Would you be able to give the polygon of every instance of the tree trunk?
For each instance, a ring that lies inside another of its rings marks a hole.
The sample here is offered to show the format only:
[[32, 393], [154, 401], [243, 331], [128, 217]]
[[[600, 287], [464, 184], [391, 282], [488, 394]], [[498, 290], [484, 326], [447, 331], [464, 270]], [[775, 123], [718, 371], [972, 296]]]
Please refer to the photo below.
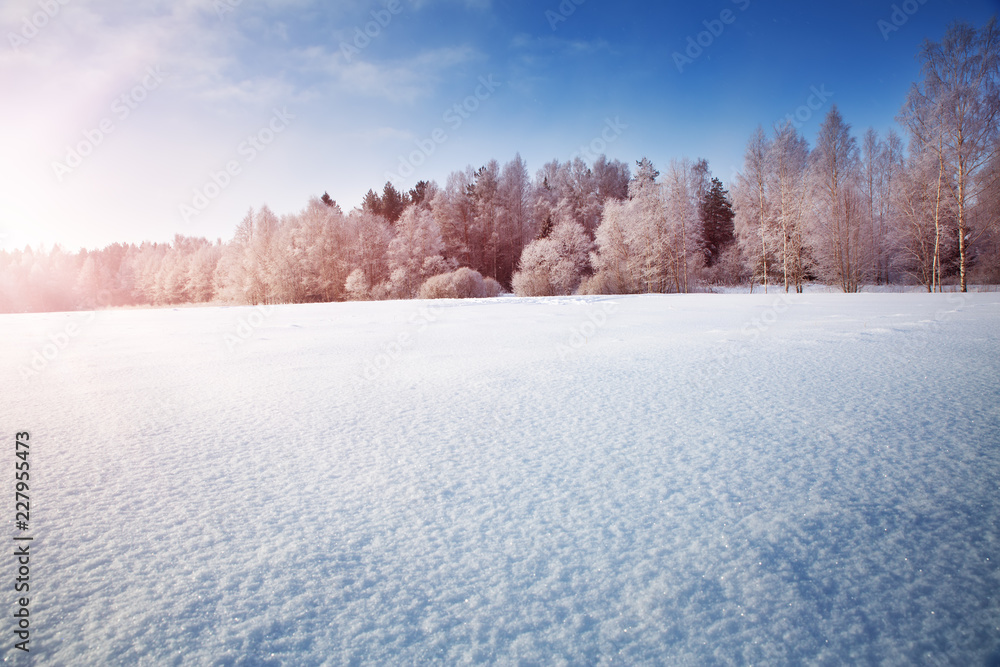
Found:
[[934, 222], [935, 228], [935, 241], [932, 274], [932, 279], [933, 291], [941, 292], [941, 278], [940, 245], [941, 234], [940, 223], [940, 211], [942, 184], [944, 167], [943, 152], [939, 144], [939, 177], [937, 189], [935, 212]]
[[960, 260], [960, 283], [962, 293], [967, 292], [967, 249], [966, 238], [967, 234], [965, 218], [965, 168], [964, 161], [960, 158], [959, 162], [958, 181], [959, 248]]

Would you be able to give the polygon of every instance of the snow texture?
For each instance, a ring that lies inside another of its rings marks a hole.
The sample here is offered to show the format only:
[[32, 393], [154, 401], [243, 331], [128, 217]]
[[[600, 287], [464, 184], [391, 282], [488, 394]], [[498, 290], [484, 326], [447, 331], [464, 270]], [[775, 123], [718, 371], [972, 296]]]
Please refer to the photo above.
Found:
[[[31, 656], [13, 650], [13, 586], [5, 586], [4, 658], [41, 665], [636, 664], [998, 664], [1000, 657], [1000, 295], [771, 294], [421, 301], [0, 316], [0, 429], [12, 464], [14, 432], [31, 431], [33, 545]], [[14, 531], [12, 472], [5, 476], [9, 537]], [[13, 558], [0, 571], [13, 579]]]

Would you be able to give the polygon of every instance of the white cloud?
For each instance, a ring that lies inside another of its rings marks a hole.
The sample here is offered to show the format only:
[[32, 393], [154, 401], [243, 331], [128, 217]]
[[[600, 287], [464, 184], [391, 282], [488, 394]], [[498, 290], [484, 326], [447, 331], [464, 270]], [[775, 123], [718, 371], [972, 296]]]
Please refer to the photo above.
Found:
[[391, 102], [411, 104], [420, 98], [431, 94], [435, 85], [449, 69], [468, 62], [478, 57], [477, 52], [468, 46], [436, 49], [422, 52], [405, 60], [378, 63], [356, 59], [348, 63], [340, 51], [331, 52], [322, 47], [315, 47], [295, 52], [295, 58], [302, 71], [321, 71], [331, 78], [320, 86], [330, 85], [339, 93], [355, 96], [381, 98]]
[[511, 39], [511, 48], [520, 51], [543, 51], [549, 55], [557, 54], [567, 56], [573, 56], [596, 53], [602, 51], [611, 52], [611, 45], [605, 39], [583, 40], [564, 39], [553, 35], [538, 36], [525, 33], [519, 33]]

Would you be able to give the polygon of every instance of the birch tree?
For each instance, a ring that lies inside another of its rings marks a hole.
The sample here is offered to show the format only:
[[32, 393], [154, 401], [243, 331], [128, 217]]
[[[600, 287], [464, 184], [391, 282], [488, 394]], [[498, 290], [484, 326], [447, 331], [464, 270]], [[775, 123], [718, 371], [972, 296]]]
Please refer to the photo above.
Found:
[[809, 154], [808, 144], [791, 123], [786, 123], [775, 129], [775, 136], [770, 148], [769, 172], [770, 197], [779, 235], [776, 250], [780, 263], [786, 293], [793, 289], [801, 294], [806, 267], [804, 231], [808, 201], [808, 183], [807, 178]]
[[595, 237], [597, 248], [590, 259], [596, 273], [585, 288], [587, 292], [648, 293], [684, 292], [691, 288], [691, 275], [700, 267], [704, 257], [696, 184], [698, 177], [689, 161], [674, 161], [669, 167], [662, 183], [657, 181], [659, 173], [648, 159], [637, 162], [637, 172], [629, 187], [629, 198], [625, 201], [610, 199], [604, 204], [602, 220]]
[[954, 202], [947, 188], [943, 188], [940, 154], [934, 151], [915, 151], [910, 157], [906, 169], [900, 172], [897, 185], [893, 192], [894, 206], [897, 216], [894, 226], [894, 243], [899, 253], [898, 264], [900, 269], [909, 275], [931, 292], [940, 290], [943, 266], [949, 258], [957, 256], [957, 235], [952, 231], [957, 228]]
[[820, 127], [816, 147], [811, 155], [812, 215], [811, 235], [822, 275], [826, 281], [837, 285], [845, 292], [858, 292], [867, 274], [866, 252], [862, 244], [862, 219], [863, 211], [858, 190], [858, 152], [855, 138], [834, 104]]
[[922, 62], [923, 82], [913, 85], [902, 113], [902, 119], [922, 146], [937, 149], [945, 174], [942, 180], [951, 189], [957, 208], [957, 238], [959, 257], [959, 275], [961, 290], [966, 291], [971, 248], [986, 230], [970, 228], [970, 213], [986, 184], [977, 176], [996, 154], [1000, 104], [1000, 31], [994, 17], [980, 31], [964, 22], [956, 22], [948, 30], [940, 43], [925, 41], [918, 56]]
[[889, 263], [888, 230], [891, 223], [892, 207], [892, 188], [896, 183], [899, 162], [901, 158], [901, 141], [894, 132], [890, 132], [884, 141], [873, 128], [869, 128], [862, 139], [861, 156], [861, 176], [860, 180], [866, 219], [865, 240], [869, 245], [868, 253], [871, 263], [869, 277], [877, 285], [889, 282]]
[[505, 164], [501, 173], [499, 185], [499, 194], [502, 208], [501, 235], [500, 241], [501, 251], [497, 280], [505, 286], [510, 287], [512, 278], [525, 247], [531, 242], [537, 231], [531, 207], [533, 188], [526, 164], [518, 153], [512, 160]]
[[752, 135], [746, 147], [743, 171], [738, 175], [734, 189], [735, 229], [738, 243], [743, 257], [752, 270], [752, 275], [762, 283], [767, 294], [769, 265], [773, 242], [773, 205], [768, 196], [768, 185], [771, 156], [771, 144], [762, 127], [758, 126]]

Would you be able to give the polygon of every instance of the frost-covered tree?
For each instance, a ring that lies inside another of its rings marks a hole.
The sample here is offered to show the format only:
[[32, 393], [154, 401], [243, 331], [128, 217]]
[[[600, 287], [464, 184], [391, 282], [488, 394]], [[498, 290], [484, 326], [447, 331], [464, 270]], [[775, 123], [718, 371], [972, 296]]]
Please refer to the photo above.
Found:
[[701, 266], [703, 244], [698, 207], [698, 175], [688, 161], [672, 162], [662, 184], [656, 181], [659, 173], [647, 158], [637, 162], [637, 171], [629, 187], [629, 198], [625, 201], [610, 199], [605, 203], [601, 223], [595, 235], [597, 248], [590, 258], [595, 274], [587, 283], [584, 291], [609, 293], [682, 292], [690, 289], [691, 275]]
[[353, 269], [360, 269], [368, 286], [372, 288], [388, 281], [389, 277], [388, 250], [392, 238], [392, 234], [388, 221], [381, 216], [354, 209], [346, 218], [346, 225], [350, 239], [350, 263]]
[[500, 260], [496, 280], [509, 287], [524, 248], [535, 236], [537, 228], [532, 212], [533, 186], [525, 163], [518, 153], [514, 159], [504, 165], [499, 181], [499, 194], [502, 208], [500, 230]]
[[805, 226], [808, 202], [808, 172], [809, 150], [808, 145], [790, 122], [775, 129], [774, 138], [770, 146], [768, 186], [768, 196], [772, 204], [772, 212], [776, 220], [774, 230], [779, 235], [774, 250], [779, 263], [786, 293], [793, 287], [798, 293], [802, 291], [804, 278], [807, 267], [805, 237]]
[[567, 202], [555, 213], [557, 221], [547, 237], [537, 239], [528, 245], [521, 257], [519, 271], [513, 276], [513, 290], [519, 296], [545, 296], [566, 295], [574, 293], [584, 277], [589, 267], [588, 258], [592, 243], [582, 225], [573, 218]]
[[475, 242], [474, 217], [474, 201], [472, 195], [475, 179], [475, 173], [470, 167], [465, 170], [453, 172], [449, 175], [445, 186], [438, 191], [431, 201], [431, 209], [442, 235], [445, 246], [445, 258], [454, 259], [459, 265], [469, 266], [472, 255], [472, 247]]
[[926, 287], [929, 292], [940, 291], [942, 278], [950, 271], [957, 260], [957, 211], [949, 189], [943, 185], [944, 174], [942, 156], [935, 151], [916, 151], [911, 156], [905, 169], [900, 172], [893, 194], [893, 209], [896, 213], [893, 229], [893, 244], [897, 254], [894, 266]]
[[370, 296], [371, 286], [365, 275], [365, 273], [360, 267], [352, 271], [345, 282], [345, 291], [348, 297], [352, 300], [367, 300]]
[[599, 155], [592, 166], [594, 184], [596, 188], [598, 203], [603, 206], [610, 199], [623, 200], [628, 197], [628, 187], [631, 177], [628, 165], [618, 160], [608, 161], [605, 155]]
[[[554, 217], [556, 209], [564, 202], [573, 217], [589, 234], [593, 234], [600, 221], [603, 203], [600, 196], [600, 185], [590, 167], [579, 157], [569, 162], [561, 163], [557, 160], [548, 163], [536, 174], [535, 187], [536, 196], [535, 207], [536, 220], [543, 221]], [[605, 173], [605, 178], [610, 180], [614, 177]], [[606, 166], [605, 171], [612, 169]]]
[[233, 239], [227, 245], [217, 266], [214, 280], [216, 293], [226, 301], [255, 305], [260, 297], [262, 290], [259, 278], [256, 274], [251, 259], [255, 229], [254, 220], [254, 213], [251, 208], [236, 228]]
[[676, 267], [676, 262], [672, 261], [662, 189], [657, 181], [659, 172], [648, 159], [644, 158], [638, 162], [635, 176], [630, 184], [628, 201], [618, 203], [610, 200], [605, 206], [602, 222], [596, 233], [597, 250], [591, 258], [595, 274], [591, 291], [631, 293], [667, 292], [672, 281], [671, 270]]
[[872, 262], [869, 276], [876, 284], [889, 283], [891, 264], [890, 232], [893, 226], [893, 187], [897, 185], [902, 159], [902, 142], [895, 132], [890, 131], [884, 141], [873, 128], [869, 128], [863, 138], [861, 148], [861, 163], [860, 186], [865, 208], [866, 224], [864, 234], [870, 247], [868, 253]]
[[864, 209], [859, 186], [859, 164], [857, 142], [834, 104], [820, 127], [816, 146], [811, 155], [811, 168], [812, 204], [810, 234], [821, 277], [829, 283], [839, 286], [844, 292], [857, 292], [864, 282], [871, 264], [867, 254], [868, 247], [863, 242]]
[[289, 284], [292, 278], [288, 268], [287, 235], [278, 217], [265, 205], [257, 212], [250, 210], [238, 226], [234, 238], [223, 251], [215, 272], [215, 291], [222, 299], [253, 305], [275, 303], [291, 300], [290, 292], [294, 286]]
[[214, 290], [214, 274], [221, 257], [222, 251], [221, 245], [206, 242], [192, 252], [185, 283], [184, 290], [192, 303], [204, 303], [212, 301], [215, 297]]
[[396, 225], [396, 234], [390, 243], [388, 249], [388, 258], [391, 280], [390, 294], [396, 298], [414, 298], [422, 284], [430, 277], [453, 269], [443, 257], [444, 243], [437, 223], [428, 207], [410, 205], [402, 215]]
[[700, 269], [704, 261], [704, 237], [699, 210], [699, 203], [707, 190], [706, 182], [708, 174], [707, 161], [701, 160], [693, 164], [686, 160], [673, 160], [664, 175], [661, 189], [664, 202], [665, 224], [669, 238], [670, 256], [675, 263], [672, 272], [675, 277], [675, 287], [677, 292], [689, 292], [691, 275]]
[[500, 166], [496, 160], [492, 160], [475, 172], [475, 180], [471, 190], [473, 213], [473, 239], [469, 266], [475, 267], [482, 275], [496, 278], [501, 262], [501, 236], [504, 231], [501, 227], [504, 219], [504, 211], [500, 190]]
[[345, 298], [344, 287], [346, 279], [353, 268], [350, 251], [353, 241], [342, 211], [335, 201], [330, 203], [313, 198], [291, 223], [295, 226], [292, 240], [294, 252], [301, 269], [302, 299], [308, 302], [330, 302]]
[[743, 171], [738, 175], [734, 189], [735, 231], [740, 250], [755, 279], [759, 279], [767, 293], [769, 267], [774, 262], [773, 257], [776, 233], [774, 206], [768, 191], [769, 178], [772, 170], [772, 153], [771, 142], [767, 137], [762, 126], [757, 126], [746, 147]]
[[924, 77], [922, 83], [913, 85], [901, 116], [921, 149], [936, 151], [944, 167], [946, 183], [957, 206], [957, 239], [959, 255], [959, 278], [962, 291], [966, 291], [971, 247], [987, 230], [970, 228], [971, 212], [986, 183], [976, 177], [1000, 150], [997, 138], [1000, 131], [1000, 30], [994, 17], [979, 31], [967, 23], [957, 22], [950, 27], [940, 43], [926, 41], [919, 52]]
[[587, 283], [585, 291], [592, 293], [619, 294], [636, 293], [640, 291], [640, 280], [636, 272], [637, 264], [631, 244], [633, 222], [632, 219], [634, 206], [631, 201], [610, 200], [606, 204], [603, 212], [601, 224], [596, 231], [595, 240], [596, 249], [591, 255], [591, 264], [595, 274]]
[[78, 297], [84, 302], [90, 301], [96, 303], [103, 286], [101, 277], [98, 266], [93, 256], [88, 256], [84, 261], [76, 281], [76, 292]]

